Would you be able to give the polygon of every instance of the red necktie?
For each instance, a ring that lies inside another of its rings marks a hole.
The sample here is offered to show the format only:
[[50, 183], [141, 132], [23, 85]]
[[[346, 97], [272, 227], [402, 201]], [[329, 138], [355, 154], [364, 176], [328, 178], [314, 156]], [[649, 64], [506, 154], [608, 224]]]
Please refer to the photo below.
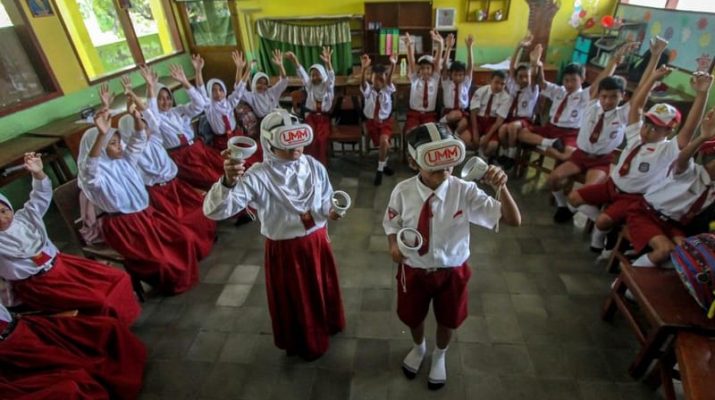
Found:
[[516, 94], [511, 105], [510, 110], [508, 114], [508, 118], [510, 119], [515, 117], [518, 104], [519, 104], [519, 98], [522, 91], [520, 89]]
[[633, 160], [643, 145], [642, 143], [632, 149], [625, 159], [618, 172], [620, 176], [625, 176], [629, 173], [631, 166]]
[[431, 217], [433, 216], [431, 206], [431, 201], [434, 196], [433, 192], [425, 201], [421, 210], [418, 222], [417, 230], [421, 235], [423, 239], [423, 243], [419, 250], [418, 249], [418, 254], [421, 256], [427, 253], [429, 249], [430, 223]]
[[188, 145], [189, 143], [185, 135], [183, 134], [178, 134], [178, 138], [180, 142], [180, 145], [183, 146]]
[[491, 94], [489, 98], [484, 116], [489, 117], [491, 113], [492, 105], [494, 94]]
[[374, 108], [373, 119], [375, 122], [379, 122], [380, 120], [379, 116], [381, 104], [380, 103], [380, 93], [376, 92], [375, 104]]
[[222, 114], [222, 118], [224, 125], [225, 129], [225, 133], [228, 135], [232, 132], [230, 119], [229, 116], [224, 114], [223, 116]]
[[461, 110], [460, 98], [459, 93], [459, 84], [455, 82], [454, 87], [454, 98], [453, 109], [456, 110]]
[[553, 124], [556, 124], [559, 120], [562, 114], [566, 107], [568, 100], [568, 95], [565, 95], [558, 107], [553, 119]]
[[693, 218], [699, 214], [707, 198], [710, 191], [710, 187], [706, 187], [706, 188], [696, 200], [692, 205], [686, 214], [682, 217], [680, 221], [683, 225], [687, 225]]
[[427, 81], [423, 81], [424, 86], [423, 97], [423, 107], [426, 111], [427, 110], [429, 103], [429, 96], [428, 89], [429, 89]]
[[589, 138], [590, 143], [592, 143], [592, 144], [597, 142], [603, 129], [604, 120], [605, 112], [600, 114], [600, 116]]

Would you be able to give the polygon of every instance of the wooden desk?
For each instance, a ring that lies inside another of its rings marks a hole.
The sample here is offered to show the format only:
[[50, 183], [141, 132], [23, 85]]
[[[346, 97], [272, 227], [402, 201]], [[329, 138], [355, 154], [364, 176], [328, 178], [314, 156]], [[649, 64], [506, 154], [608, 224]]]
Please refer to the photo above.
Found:
[[[3, 150], [0, 154], [0, 170], [17, 165], [21, 165], [24, 160], [24, 154], [29, 152], [44, 153], [43, 162], [46, 166], [50, 166], [60, 182], [63, 183], [73, 178], [73, 176], [65, 163], [57, 146], [59, 138], [45, 138], [26, 136], [21, 136], [1, 143]], [[23, 176], [30, 175], [24, 168], [6, 175], [0, 173], [0, 187]]]

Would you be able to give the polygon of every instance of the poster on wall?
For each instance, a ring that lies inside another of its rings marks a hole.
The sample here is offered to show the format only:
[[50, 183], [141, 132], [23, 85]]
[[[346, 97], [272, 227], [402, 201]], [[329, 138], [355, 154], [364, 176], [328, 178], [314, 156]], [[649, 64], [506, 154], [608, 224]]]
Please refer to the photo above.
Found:
[[670, 59], [670, 65], [689, 71], [710, 71], [715, 55], [715, 14], [661, 9], [630, 5], [620, 4], [617, 11], [616, 15], [624, 19], [647, 22], [646, 33], [639, 52], [641, 54], [647, 50], [649, 39], [659, 35], [669, 41]]
[[30, 10], [33, 17], [40, 17], [53, 16], [54, 13], [50, 4], [48, 0], [27, 0], [28, 7]]

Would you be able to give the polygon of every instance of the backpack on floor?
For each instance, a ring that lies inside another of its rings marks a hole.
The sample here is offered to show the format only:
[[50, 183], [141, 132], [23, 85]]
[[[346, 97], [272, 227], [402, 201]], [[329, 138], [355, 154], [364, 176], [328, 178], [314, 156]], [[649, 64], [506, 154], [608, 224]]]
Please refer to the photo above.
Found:
[[708, 314], [708, 318], [715, 318], [715, 234], [708, 233], [704, 233], [695, 236], [689, 237], [671, 253], [671, 259], [682, 281], [690, 293], [701, 307], [705, 309]]

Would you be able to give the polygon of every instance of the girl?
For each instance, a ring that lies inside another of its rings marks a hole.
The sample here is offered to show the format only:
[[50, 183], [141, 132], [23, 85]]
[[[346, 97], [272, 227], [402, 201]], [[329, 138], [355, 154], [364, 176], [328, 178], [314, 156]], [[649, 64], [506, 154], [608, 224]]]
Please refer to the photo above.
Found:
[[191, 233], [171, 217], [157, 211], [149, 205], [149, 197], [139, 172], [135, 169], [146, 142], [141, 121], [139, 130], [123, 150], [119, 134], [110, 128], [109, 113], [105, 108], [95, 116], [96, 127], [87, 130], [81, 140], [78, 161], [78, 185], [92, 204], [105, 214], [101, 218], [103, 235], [107, 243], [126, 258], [125, 267], [132, 274], [167, 294], [174, 294], [186, 291], [198, 281], [196, 245]]
[[277, 83], [269, 87], [269, 77], [266, 73], [259, 72], [254, 75], [251, 82], [250, 91], [244, 92], [244, 100], [252, 109], [258, 119], [257, 123], [260, 125], [262, 119], [267, 115], [279, 107], [279, 102], [281, 94], [285, 91], [288, 85], [285, 68], [283, 65], [283, 56], [280, 50], [274, 50], [272, 62], [278, 67], [280, 74], [280, 78]]
[[147, 67], [141, 68], [141, 73], [145, 80], [147, 85], [149, 104], [148, 110], [144, 115], [152, 126], [156, 126], [157, 132], [161, 136], [163, 144], [178, 167], [178, 176], [197, 188], [206, 190], [221, 177], [223, 161], [219, 153], [207, 147], [200, 141], [195, 141], [192, 125], [192, 118], [200, 114], [204, 108], [204, 102], [202, 97], [199, 93], [189, 82], [182, 68], [177, 65], [171, 65], [170, 70], [171, 77], [182, 83], [192, 101], [189, 105], [175, 106], [173, 95], [169, 89], [158, 83], [158, 79], [155, 73]]
[[332, 189], [325, 168], [311, 156], [303, 156], [303, 148], [313, 140], [310, 126], [300, 123], [297, 117], [279, 109], [264, 117], [261, 127], [261, 137], [265, 151], [265, 162], [255, 165], [246, 173], [243, 161], [226, 159], [224, 177], [212, 187], [204, 201], [204, 213], [212, 219], [224, 219], [236, 214], [250, 202], [256, 205], [261, 224], [261, 233], [266, 237], [265, 252], [266, 287], [272, 322], [275, 345], [290, 354], [297, 354], [308, 360], [316, 359], [328, 350], [329, 336], [344, 329], [345, 322], [335, 262], [326, 231], [327, 218], [335, 220], [340, 217], [331, 208]]
[[128, 325], [132, 323], [140, 316], [141, 310], [133, 291], [130, 277], [123, 271], [83, 258], [61, 253], [49, 238], [42, 219], [50, 205], [52, 194], [51, 182], [44, 172], [41, 158], [34, 153], [27, 153], [24, 159], [25, 167], [33, 176], [33, 189], [23, 209], [14, 212], [11, 204], [5, 196], [0, 195], [0, 277], [10, 282], [16, 299], [32, 309], [48, 312], [54, 312], [77, 309], [83, 313], [109, 315], [117, 318]]

